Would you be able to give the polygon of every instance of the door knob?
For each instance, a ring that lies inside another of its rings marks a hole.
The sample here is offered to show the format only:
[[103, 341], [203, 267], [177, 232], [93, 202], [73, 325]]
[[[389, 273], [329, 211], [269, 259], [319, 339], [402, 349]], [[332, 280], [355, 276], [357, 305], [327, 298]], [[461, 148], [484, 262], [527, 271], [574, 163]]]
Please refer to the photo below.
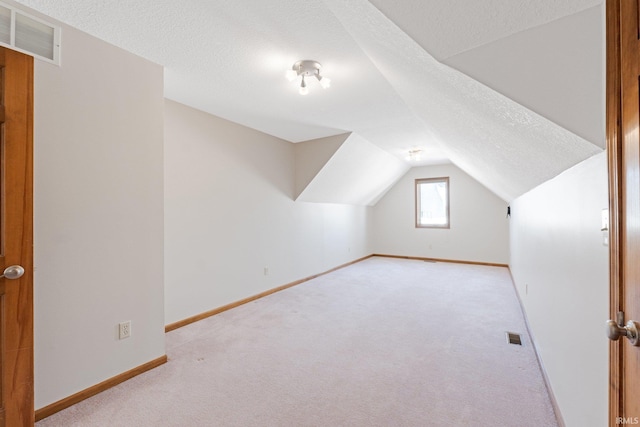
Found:
[[636, 346], [640, 346], [640, 334], [639, 336], [640, 324], [632, 320], [628, 321], [624, 327], [619, 326], [614, 320], [608, 320], [606, 323], [607, 331], [607, 335], [609, 339], [614, 341], [618, 340], [622, 336], [626, 336], [629, 340], [632, 345]]
[[4, 271], [2, 275], [0, 275], [0, 279], [3, 278], [14, 280], [19, 278], [22, 277], [25, 272], [24, 268], [22, 266], [18, 265], [14, 265], [7, 267]]

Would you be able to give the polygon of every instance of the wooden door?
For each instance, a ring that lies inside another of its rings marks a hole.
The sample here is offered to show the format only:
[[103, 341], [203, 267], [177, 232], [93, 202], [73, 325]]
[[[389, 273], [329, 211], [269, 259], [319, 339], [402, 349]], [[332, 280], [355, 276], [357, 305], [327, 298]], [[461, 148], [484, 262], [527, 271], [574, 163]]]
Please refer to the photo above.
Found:
[[[639, 0], [607, 0], [607, 139], [609, 160], [610, 204], [610, 317], [621, 324], [630, 320], [640, 321], [640, 74], [640, 15]], [[609, 424], [613, 426], [640, 423], [640, 347], [633, 346], [626, 338], [610, 343], [610, 397]]]
[[2, 377], [0, 393], [0, 427], [11, 427], [34, 426], [33, 351], [33, 296], [32, 255], [33, 251], [32, 226], [32, 198], [33, 72], [33, 57], [0, 47], [0, 272], [10, 265], [21, 265], [26, 273], [18, 279], [12, 280], [5, 278], [0, 279], [0, 373]]

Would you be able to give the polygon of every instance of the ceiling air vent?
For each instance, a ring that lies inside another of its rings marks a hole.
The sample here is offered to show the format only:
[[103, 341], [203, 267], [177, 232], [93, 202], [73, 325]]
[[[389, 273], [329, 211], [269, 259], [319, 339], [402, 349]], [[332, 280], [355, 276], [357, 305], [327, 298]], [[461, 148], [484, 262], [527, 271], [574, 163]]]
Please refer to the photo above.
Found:
[[522, 345], [521, 337], [520, 334], [515, 333], [511, 332], [506, 332], [507, 338], [507, 342], [510, 344], [518, 345]]
[[52, 63], [59, 65], [60, 41], [60, 28], [54, 25], [9, 6], [0, 2], [0, 44], [19, 51], [23, 52]]

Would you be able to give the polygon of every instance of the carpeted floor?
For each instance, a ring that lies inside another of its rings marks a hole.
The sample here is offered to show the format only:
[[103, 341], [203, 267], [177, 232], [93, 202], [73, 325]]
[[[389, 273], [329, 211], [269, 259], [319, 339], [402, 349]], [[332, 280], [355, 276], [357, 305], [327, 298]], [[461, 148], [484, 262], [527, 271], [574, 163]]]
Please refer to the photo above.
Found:
[[[167, 334], [168, 363], [37, 423], [37, 427], [104, 426], [154, 426], [501, 426], [540, 427], [557, 425], [507, 268], [416, 261], [375, 257]], [[507, 344], [505, 331], [522, 333], [523, 346]]]

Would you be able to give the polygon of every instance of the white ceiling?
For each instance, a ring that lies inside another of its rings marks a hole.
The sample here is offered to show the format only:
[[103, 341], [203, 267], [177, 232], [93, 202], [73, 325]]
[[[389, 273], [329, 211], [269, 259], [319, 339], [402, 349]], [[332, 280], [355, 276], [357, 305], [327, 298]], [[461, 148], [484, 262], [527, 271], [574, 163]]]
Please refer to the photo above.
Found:
[[[410, 167], [404, 162], [396, 158], [358, 135], [353, 133], [338, 137], [344, 140], [331, 157], [317, 172], [296, 198], [300, 201], [365, 205], [375, 205], [391, 186], [401, 178]], [[313, 145], [325, 145], [327, 137], [322, 139], [310, 141], [296, 145], [297, 156], [296, 161], [301, 160], [300, 149], [311, 149], [316, 154], [317, 150]], [[308, 161], [295, 166], [308, 169]], [[359, 159], [355, 163], [352, 159]], [[312, 156], [307, 155], [307, 160]]]
[[488, 43], [587, 9], [602, 4], [604, 0], [480, 0], [476, 1], [464, 0], [370, 0], [370, 2], [433, 56], [437, 59], [441, 60]]
[[[403, 160], [408, 150], [418, 146], [426, 151], [420, 165], [452, 161], [507, 201], [598, 151], [598, 147], [536, 114], [434, 59], [443, 59], [602, 4], [602, 0], [404, 0], [269, 0], [206, 1], [134, 0], [16, 0], [22, 4], [164, 66], [165, 70], [165, 95], [171, 99], [292, 142], [303, 141], [351, 132]], [[309, 96], [298, 96], [297, 88], [283, 77], [285, 71], [298, 59], [315, 59], [324, 65], [323, 72], [332, 79], [332, 88], [324, 90], [312, 81]], [[600, 35], [601, 28], [582, 28]], [[523, 172], [529, 174], [526, 179], [518, 178]]]
[[[439, 62], [393, 23], [381, 17], [381, 13], [365, 0], [350, 0], [348, 5], [341, 0], [324, 0], [330, 5], [345, 27], [405, 103], [420, 117], [452, 161], [458, 166], [503, 199], [509, 201], [583, 160], [600, 152], [600, 148], [484, 85]], [[600, 112], [600, 105], [594, 105], [595, 110]], [[554, 95], [555, 102], [564, 102]], [[598, 67], [596, 73], [603, 71]]]
[[605, 147], [605, 90], [604, 86], [605, 56], [602, 32], [584, 29], [603, 28], [604, 8], [597, 6], [538, 27], [534, 27], [447, 58], [444, 63], [466, 74], [558, 124], [594, 144]]

